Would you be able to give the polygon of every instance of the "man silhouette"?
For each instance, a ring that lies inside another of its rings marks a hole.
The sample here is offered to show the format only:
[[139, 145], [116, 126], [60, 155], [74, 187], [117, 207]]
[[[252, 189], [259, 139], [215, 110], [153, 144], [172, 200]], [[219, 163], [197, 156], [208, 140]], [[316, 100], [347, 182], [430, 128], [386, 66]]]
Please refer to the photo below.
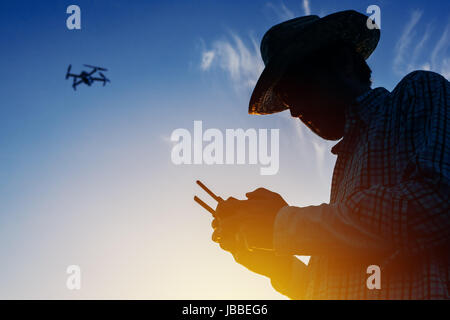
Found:
[[[293, 299], [449, 299], [449, 235], [450, 231], [449, 200], [450, 189], [449, 106], [450, 85], [446, 79], [434, 72], [416, 71], [405, 76], [391, 93], [383, 87], [371, 89], [371, 71], [366, 62], [378, 43], [380, 30], [367, 28], [367, 17], [355, 11], [343, 11], [321, 18], [314, 16], [299, 17], [272, 27], [264, 36], [261, 43], [261, 52], [265, 67], [252, 94], [249, 109], [250, 114], [268, 114], [288, 110], [319, 136], [328, 140], [340, 140], [330, 151], [338, 156], [333, 173], [330, 201], [317, 206], [299, 207], [289, 206], [278, 194], [262, 188], [246, 194], [248, 200], [228, 199], [217, 206], [217, 218], [213, 222], [213, 240], [232, 253], [236, 261], [253, 271], [269, 277], [275, 289]], [[369, 266], [379, 266], [381, 287], [375, 289], [367, 285]], [[307, 267], [294, 255], [310, 255], [311, 259]]]

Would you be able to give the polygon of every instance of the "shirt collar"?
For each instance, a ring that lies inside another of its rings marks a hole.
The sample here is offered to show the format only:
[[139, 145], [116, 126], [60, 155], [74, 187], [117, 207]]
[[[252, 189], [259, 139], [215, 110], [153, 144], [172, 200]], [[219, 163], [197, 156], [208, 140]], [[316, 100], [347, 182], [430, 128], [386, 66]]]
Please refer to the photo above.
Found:
[[347, 134], [349, 133], [351, 129], [358, 125], [364, 127], [368, 125], [374, 113], [383, 102], [390, 93], [388, 90], [382, 87], [379, 87], [374, 89], [370, 89], [356, 98], [353, 103], [349, 105], [345, 112], [345, 121], [344, 138], [339, 141], [330, 151], [334, 154], [338, 154], [342, 152], [344, 147], [343, 143]]
[[373, 115], [373, 114], [384, 101], [385, 99], [390, 93], [388, 90], [382, 87], [379, 87], [374, 89], [370, 89], [356, 98], [352, 104], [346, 109], [346, 132], [353, 126], [357, 123], [360, 123], [364, 125], [368, 125]]

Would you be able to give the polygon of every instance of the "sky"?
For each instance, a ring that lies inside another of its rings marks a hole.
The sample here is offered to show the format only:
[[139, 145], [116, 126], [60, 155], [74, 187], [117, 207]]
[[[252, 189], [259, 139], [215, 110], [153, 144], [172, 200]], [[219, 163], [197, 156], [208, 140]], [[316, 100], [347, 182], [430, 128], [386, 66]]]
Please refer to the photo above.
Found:
[[[432, 70], [450, 78], [450, 3], [446, 1], [274, 1], [185, 1], [115, 1], [111, 0], [39, 1], [8, 0], [0, 2], [0, 33], [3, 44], [1, 52], [0, 107], [0, 298], [57, 299], [287, 299], [272, 288], [268, 279], [252, 273], [239, 265], [211, 239], [211, 217], [191, 199], [196, 194], [208, 199], [194, 183], [199, 178], [224, 199], [230, 196], [243, 199], [246, 192], [261, 186], [280, 193], [291, 206], [315, 205], [328, 202], [333, 168], [336, 158], [329, 150], [336, 142], [321, 140], [286, 112], [270, 116], [251, 116], [246, 113], [251, 91], [264, 67], [258, 50], [262, 36], [273, 25], [294, 17], [311, 14], [322, 16], [341, 10], [352, 9], [365, 13], [368, 6], [379, 5], [381, 12], [381, 37], [377, 48], [367, 62], [372, 69], [373, 88], [382, 86], [390, 90], [408, 73], [414, 70]], [[260, 176], [259, 165], [175, 165], [171, 160], [171, 133], [179, 127], [193, 132], [194, 120], [202, 120], [204, 129], [280, 129], [280, 166], [277, 175]], [[112, 81], [104, 87], [97, 83], [90, 87], [80, 85], [75, 92], [64, 76], [69, 63], [74, 73], [83, 70], [84, 63], [108, 68], [107, 75]], [[66, 9], [71, 3], [81, 7], [81, 30], [68, 30]], [[68, 290], [66, 267], [77, 264], [81, 269], [81, 290]]]

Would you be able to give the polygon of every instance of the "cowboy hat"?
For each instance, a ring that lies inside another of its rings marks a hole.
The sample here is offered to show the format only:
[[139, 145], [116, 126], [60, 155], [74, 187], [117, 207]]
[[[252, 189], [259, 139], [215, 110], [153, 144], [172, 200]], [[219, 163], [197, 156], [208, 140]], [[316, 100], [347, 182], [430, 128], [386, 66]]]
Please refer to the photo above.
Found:
[[276, 25], [269, 29], [265, 34], [261, 42], [261, 54], [265, 67], [257, 82], [252, 94], [249, 105], [249, 114], [270, 114], [289, 109], [281, 101], [274, 89], [289, 65], [294, 59], [298, 60], [329, 44], [341, 40], [352, 45], [363, 58], [367, 59], [376, 47], [380, 37], [380, 31], [377, 27], [372, 29], [368, 27], [368, 17], [358, 12], [352, 10], [348, 10], [331, 14], [322, 18], [312, 15], [295, 18]]

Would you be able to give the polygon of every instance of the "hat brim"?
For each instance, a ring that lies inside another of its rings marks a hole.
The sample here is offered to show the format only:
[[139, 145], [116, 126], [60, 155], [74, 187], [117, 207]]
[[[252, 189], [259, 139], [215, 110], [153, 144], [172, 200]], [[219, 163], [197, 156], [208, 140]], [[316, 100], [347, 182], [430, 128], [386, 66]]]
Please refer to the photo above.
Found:
[[356, 11], [350, 10], [331, 14], [320, 19], [312, 23], [304, 28], [295, 39], [294, 43], [287, 44], [285, 48], [273, 58], [269, 62], [265, 67], [257, 82], [252, 94], [249, 105], [249, 114], [255, 114], [259, 115], [270, 114], [283, 111], [288, 108], [277, 95], [274, 89], [278, 82], [293, 59], [302, 59], [320, 48], [339, 40], [342, 40], [353, 45], [357, 52], [366, 60], [375, 49], [378, 43], [380, 36], [380, 30], [377, 28], [369, 29], [367, 26], [368, 17]]

